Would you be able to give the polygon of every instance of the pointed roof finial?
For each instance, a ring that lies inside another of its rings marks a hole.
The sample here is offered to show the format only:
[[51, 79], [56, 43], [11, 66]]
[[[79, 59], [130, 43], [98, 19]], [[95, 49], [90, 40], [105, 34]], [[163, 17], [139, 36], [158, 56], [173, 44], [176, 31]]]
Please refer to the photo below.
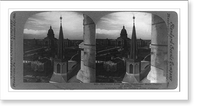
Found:
[[60, 25], [62, 25], [62, 14], [60, 17]]
[[133, 21], [135, 24], [135, 16], [133, 16]]
[[52, 29], [52, 26], [50, 24], [50, 29]]
[[125, 26], [123, 24], [123, 29], [125, 29]]

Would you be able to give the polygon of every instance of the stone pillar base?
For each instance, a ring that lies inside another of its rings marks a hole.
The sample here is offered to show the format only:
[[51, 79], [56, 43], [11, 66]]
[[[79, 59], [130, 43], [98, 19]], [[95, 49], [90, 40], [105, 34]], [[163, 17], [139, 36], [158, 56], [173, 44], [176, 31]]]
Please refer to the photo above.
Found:
[[84, 83], [94, 83], [96, 78], [93, 76], [97, 76], [95, 75], [96, 73], [95, 69], [89, 68], [85, 69], [87, 70], [79, 70], [79, 73], [78, 71], [76, 78], [77, 76], [77, 79]]
[[166, 77], [164, 75], [164, 70], [157, 68], [153, 66], [151, 66], [151, 69], [147, 77], [148, 80], [150, 80], [150, 83], [166, 83]]
[[139, 74], [130, 74], [126, 72], [125, 76], [122, 82], [123, 83], [139, 83], [139, 79], [138, 81], [139, 77]]
[[67, 83], [67, 73], [61, 73], [63, 74], [59, 73], [56, 73], [54, 72], [49, 82], [50, 83]]

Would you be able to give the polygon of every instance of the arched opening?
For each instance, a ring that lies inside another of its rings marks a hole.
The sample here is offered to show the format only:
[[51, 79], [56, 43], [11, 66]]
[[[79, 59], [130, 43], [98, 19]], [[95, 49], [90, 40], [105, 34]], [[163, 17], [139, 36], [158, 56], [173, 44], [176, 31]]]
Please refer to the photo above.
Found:
[[129, 66], [129, 73], [133, 73], [133, 65], [131, 63]]
[[60, 64], [57, 64], [57, 73], [60, 73]]
[[139, 65], [137, 64], [135, 64], [134, 68], [134, 72], [136, 73], [140, 73], [139, 72], [138, 70], [139, 70], [138, 67], [139, 69]]

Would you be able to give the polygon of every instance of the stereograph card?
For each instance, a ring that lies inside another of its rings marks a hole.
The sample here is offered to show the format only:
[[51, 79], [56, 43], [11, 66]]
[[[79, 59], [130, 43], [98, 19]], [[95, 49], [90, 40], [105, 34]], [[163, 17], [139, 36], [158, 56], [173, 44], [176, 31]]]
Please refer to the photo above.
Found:
[[58, 11], [56, 10], [24, 11], [13, 11], [10, 15], [10, 86], [15, 90], [44, 90], [48, 89], [53, 90], [68, 90], [72, 89], [79, 90], [107, 90], [112, 89], [121, 90], [128, 89], [132, 90], [137, 89], [176, 89], [178, 84], [178, 28], [178, 13], [175, 11], [147, 11], [135, 11], [134, 9], [126, 11], [118, 10], [111, 11], [99, 10], [98, 11], [94, 10], [87, 11], [81, 10], [63, 10]]

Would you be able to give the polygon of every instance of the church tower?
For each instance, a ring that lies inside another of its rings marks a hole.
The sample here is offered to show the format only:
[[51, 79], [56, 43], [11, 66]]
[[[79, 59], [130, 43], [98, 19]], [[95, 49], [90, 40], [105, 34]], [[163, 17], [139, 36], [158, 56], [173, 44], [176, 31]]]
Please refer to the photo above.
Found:
[[136, 31], [135, 28], [135, 17], [133, 17], [133, 27], [132, 32], [131, 45], [129, 58], [126, 59], [126, 74], [122, 82], [127, 83], [136, 83], [140, 82], [140, 76], [141, 68], [141, 64], [139, 60], [138, 61], [137, 45]]
[[54, 60], [54, 65], [53, 70], [54, 68], [53, 74], [50, 80], [50, 83], [66, 83], [67, 81], [67, 71], [68, 73], [67, 66], [68, 66], [67, 63], [68, 63], [65, 57], [64, 56], [64, 43], [63, 45], [64, 38], [62, 26], [62, 17], [60, 17], [60, 29], [59, 34], [58, 45], [57, 52], [58, 50], [56, 58]]

